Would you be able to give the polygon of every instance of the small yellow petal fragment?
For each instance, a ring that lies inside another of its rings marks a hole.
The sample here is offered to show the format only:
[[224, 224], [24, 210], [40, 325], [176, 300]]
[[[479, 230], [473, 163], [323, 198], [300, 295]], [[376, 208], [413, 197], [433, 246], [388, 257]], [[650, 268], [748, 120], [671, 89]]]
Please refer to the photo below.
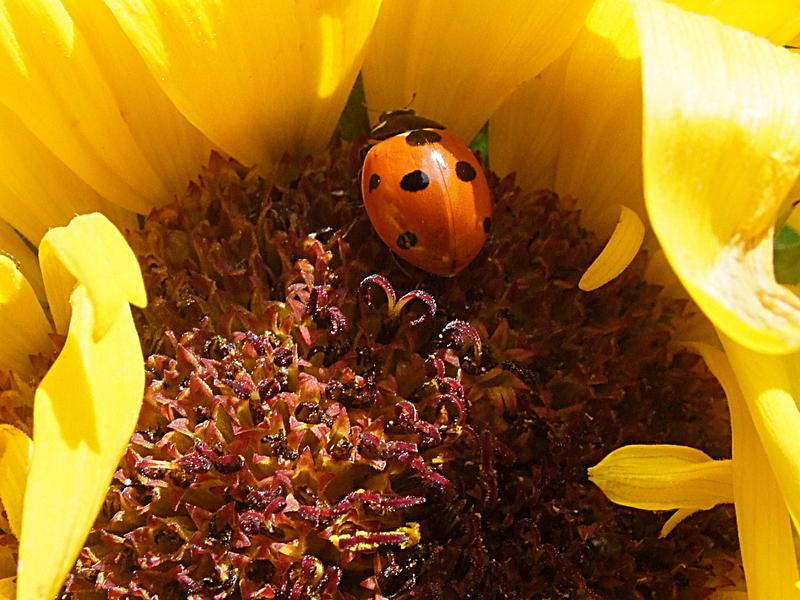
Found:
[[40, 261], [52, 315], [58, 332], [66, 331], [70, 311], [67, 301], [76, 283], [84, 284], [94, 304], [95, 313], [93, 317], [95, 339], [102, 337], [116, 318], [120, 306], [129, 302], [137, 306], [144, 306], [146, 302], [146, 293], [136, 257], [121, 234], [111, 222], [98, 212], [74, 218], [68, 226], [50, 230], [42, 240], [39, 250]]
[[28, 357], [33, 354], [46, 353], [53, 348], [48, 336], [51, 328], [32, 288], [12, 260], [6, 256], [0, 254], [0, 328], [3, 332], [3, 342], [0, 346], [0, 366], [13, 369], [24, 377], [31, 375], [32, 367]]
[[18, 539], [20, 535], [22, 514], [22, 508], [26, 481], [30, 465], [32, 446], [32, 441], [25, 433], [10, 425], [0, 425], [0, 499], [6, 512], [13, 533]]
[[589, 469], [589, 478], [615, 503], [648, 510], [697, 509], [708, 509], [720, 503], [733, 501], [731, 460], [714, 460], [700, 450], [688, 447], [671, 445], [629, 445], [613, 451], [594, 467]]
[[233, 4], [211, 0], [188, 0], [184, 2], [162, 2], [154, 0], [104, 0], [171, 101], [208, 138], [242, 162], [255, 163], [268, 174], [287, 151], [300, 156], [320, 150], [328, 142], [360, 68], [367, 41], [381, 4], [378, 0], [273, 0]]
[[519, 84], [535, 76], [562, 54], [576, 36], [592, 3], [585, 0], [539, 0], [532, 6], [529, 0], [508, 0], [493, 4], [489, 12], [484, 2], [473, 1], [384, 0], [363, 67], [365, 91], [372, 119], [376, 119], [380, 112], [407, 106], [428, 117], [440, 121], [467, 140], [473, 137], [502, 102]]
[[46, 296], [40, 268], [37, 255], [12, 227], [0, 219], [0, 253], [7, 256], [13, 260], [32, 287], [37, 297], [43, 305], [46, 305]]
[[644, 102], [644, 176], [647, 206], [652, 226], [668, 258], [690, 294], [719, 329], [742, 344], [767, 353], [790, 352], [800, 347], [800, 299], [775, 282], [772, 264], [772, 240], [775, 221], [785, 212], [787, 195], [800, 171], [800, 103], [795, 101], [795, 91], [800, 88], [800, 58], [761, 39], [659, 1], [633, 1], [642, 54]]
[[34, 403], [34, 449], [22, 514], [22, 533], [19, 552], [18, 593], [20, 598], [54, 598], [71, 567], [104, 500], [109, 483], [135, 426], [143, 395], [144, 373], [141, 347], [128, 303], [119, 302], [102, 337], [96, 338], [95, 305], [85, 285], [78, 285], [71, 297], [71, 319], [65, 345], [60, 355], [39, 386]]
[[659, 533], [659, 537], [663, 538], [669, 535], [674, 528], [684, 520], [696, 512], [699, 512], [695, 509], [680, 509], [674, 512], [665, 523]]
[[643, 222], [635, 212], [624, 206], [620, 206], [615, 208], [620, 212], [619, 220], [610, 238], [600, 254], [585, 272], [579, 282], [579, 288], [584, 291], [592, 291], [606, 284], [621, 274], [634, 259], [640, 248], [644, 238], [645, 228]]
[[[793, 598], [797, 596], [794, 584], [798, 577], [798, 567], [795, 555], [792, 528], [788, 510], [763, 446], [760, 440], [736, 377], [726, 354], [717, 348], [704, 343], [695, 343], [688, 346], [703, 357], [710, 370], [720, 382], [727, 396], [731, 417], [733, 467], [733, 490], [741, 552], [748, 590], [753, 598]], [[757, 368], [753, 375], [760, 373]]]

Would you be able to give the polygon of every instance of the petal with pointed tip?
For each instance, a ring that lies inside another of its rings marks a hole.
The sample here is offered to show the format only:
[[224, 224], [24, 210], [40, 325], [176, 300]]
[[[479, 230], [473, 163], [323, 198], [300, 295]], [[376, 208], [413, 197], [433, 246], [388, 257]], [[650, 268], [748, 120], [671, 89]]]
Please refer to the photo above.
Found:
[[0, 365], [6, 368], [11, 368], [24, 377], [31, 376], [32, 366], [29, 360], [29, 355], [48, 352], [52, 347], [48, 336], [51, 328], [33, 290], [14, 262], [6, 256], [0, 254], [0, 326], [3, 332], [3, 342], [0, 346]]
[[235, 6], [213, 0], [190, 0], [183, 2], [161, 2], [154, 0], [105, 0], [107, 4], [170, 99], [192, 123], [216, 144], [242, 162], [255, 163], [269, 173], [287, 151], [301, 156], [319, 150], [328, 142], [360, 67], [366, 43], [381, 3], [375, 0], [338, 0], [322, 3], [305, 0], [273, 0]]
[[785, 198], [800, 170], [800, 105], [793, 100], [793, 90], [800, 88], [800, 59], [760, 38], [660, 2], [635, 2], [643, 65], [644, 107], [644, 176], [648, 212], [655, 231], [669, 261], [694, 299], [718, 328], [741, 343], [764, 352], [786, 352], [800, 347], [800, 302], [795, 295], [775, 282], [772, 264], [773, 226], [784, 209]]
[[473, 137], [507, 96], [521, 83], [538, 74], [564, 52], [580, 29], [591, 4], [587, 1], [541, 0], [534, 7], [527, 0], [508, 0], [494, 5], [489, 12], [482, 2], [457, 3], [452, 1], [430, 2], [426, 0], [385, 0], [372, 37], [363, 70], [366, 96], [373, 121], [380, 112], [408, 106], [425, 116], [442, 122], [467, 140]]
[[[62, 4], [56, 0], [31, 1], [9, 0], [0, 7], [0, 101], [13, 111], [47, 148], [105, 198], [132, 211], [146, 213], [156, 202], [169, 200], [171, 192], [159, 178], [148, 159], [147, 150], [139, 147], [112, 88], [93, 54], [94, 50]], [[121, 41], [112, 30], [104, 32], [104, 44], [111, 48]], [[148, 86], [147, 80], [136, 83]]]
[[635, 257], [641, 247], [645, 232], [644, 224], [635, 212], [624, 206], [611, 207], [620, 214], [617, 225], [602, 251], [588, 268], [579, 281], [579, 289], [586, 291], [591, 291], [599, 288], [612, 280], [622, 273]]
[[51, 311], [58, 332], [66, 331], [70, 310], [67, 301], [77, 281], [84, 285], [94, 304], [93, 322], [97, 339], [103, 336], [113, 322], [121, 305], [129, 302], [137, 306], [146, 306], [146, 293], [136, 257], [119, 231], [101, 214], [94, 213], [74, 218], [67, 227], [53, 229], [43, 237], [39, 250], [40, 262]]
[[[34, 449], [24, 501], [19, 555], [18, 592], [20, 598], [54, 598], [71, 567], [104, 500], [108, 485], [135, 426], [142, 399], [144, 384], [143, 360], [139, 341], [128, 304], [116, 296], [92, 298], [88, 289], [82, 284], [76, 287], [71, 297], [71, 319], [65, 345], [58, 358], [37, 389], [34, 407]], [[97, 300], [116, 304], [116, 310], [104, 309], [110, 322], [100, 337], [96, 336]]]
[[671, 445], [630, 445], [619, 448], [608, 455], [597, 465], [589, 469], [589, 478], [615, 503], [648, 510], [695, 509], [709, 509], [717, 504], [733, 501], [731, 460], [714, 460], [701, 451], [690, 447]]

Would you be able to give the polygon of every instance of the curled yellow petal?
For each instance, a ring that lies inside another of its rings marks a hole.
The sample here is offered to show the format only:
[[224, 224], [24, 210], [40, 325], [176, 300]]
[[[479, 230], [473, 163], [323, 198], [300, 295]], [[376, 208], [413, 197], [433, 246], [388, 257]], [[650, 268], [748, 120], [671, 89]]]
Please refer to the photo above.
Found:
[[19, 538], [21, 529], [22, 509], [26, 481], [31, 459], [32, 443], [30, 439], [25, 433], [10, 425], [0, 425], [0, 499], [7, 514], [12, 533]]
[[66, 343], [58, 358], [37, 389], [34, 407], [33, 454], [23, 506], [18, 575], [18, 594], [20, 598], [54, 598], [71, 567], [105, 497], [107, 488], [136, 423], [144, 387], [143, 357], [128, 303], [117, 301], [115, 311], [106, 311], [110, 322], [100, 337], [96, 335], [96, 304], [83, 284], [76, 287], [71, 297], [72, 311]]
[[129, 302], [138, 306], [146, 305], [146, 293], [136, 257], [119, 231], [100, 213], [79, 216], [72, 220], [69, 226], [51, 230], [42, 240], [39, 250], [40, 261], [52, 315], [58, 332], [66, 331], [70, 310], [67, 301], [76, 283], [83, 284], [94, 304], [95, 313], [93, 320], [96, 338], [103, 336], [115, 319], [120, 306]]
[[[139, 146], [114, 91], [109, 85], [85, 37], [59, 0], [26, 1], [10, 0], [0, 6], [0, 102], [9, 108], [44, 145], [102, 196], [130, 210], [141, 213], [148, 212], [154, 202], [170, 198], [171, 192], [152, 167], [146, 149]], [[114, 30], [104, 31], [106, 46], [113, 47]], [[135, 82], [141, 86], [148, 85], [147, 80]], [[117, 65], [123, 72], [126, 65]]]
[[442, 122], [466, 139], [471, 139], [516, 86], [539, 73], [569, 46], [582, 24], [591, 4], [585, 0], [545, 0], [537, 2], [534, 8], [527, 0], [509, 0], [494, 4], [489, 11], [483, 2], [469, 2], [413, 0], [384, 0], [363, 68], [365, 91], [372, 119], [376, 119], [380, 112], [408, 106], [419, 113]]
[[708, 509], [720, 503], [733, 501], [731, 460], [714, 460], [700, 450], [688, 447], [672, 445], [629, 445], [613, 451], [595, 466], [589, 469], [589, 479], [601, 488], [605, 495], [615, 503], [648, 510], [695, 509]]
[[656, 1], [636, 1], [635, 11], [642, 54], [644, 99], [644, 176], [647, 206], [652, 225], [671, 264], [693, 298], [720, 329], [739, 342], [764, 352], [786, 352], [800, 347], [800, 300], [775, 282], [772, 265], [772, 240], [775, 220], [784, 212], [785, 198], [800, 170], [800, 105], [794, 99], [795, 90], [800, 89], [800, 59], [752, 35]]
[[194, 125], [220, 147], [244, 163], [255, 163], [269, 172], [287, 151], [302, 155], [320, 150], [329, 140], [361, 64], [365, 46], [381, 3], [376, 0], [336, 0], [325, 2], [310, 0], [278, 0], [247, 2], [236, 6], [214, 0], [191, 0], [184, 2], [163, 2], [155, 0], [105, 0], [169, 98]]
[[33, 290], [14, 262], [6, 256], [0, 254], [0, 327], [3, 332], [3, 342], [0, 346], [0, 366], [13, 369], [24, 377], [31, 375], [32, 367], [28, 357], [35, 354], [48, 352], [52, 347], [48, 335], [51, 328]]
[[[760, 440], [736, 377], [726, 354], [717, 348], [704, 343], [695, 343], [688, 346], [703, 357], [710, 370], [719, 381], [726, 394], [731, 416], [733, 468], [733, 490], [741, 554], [748, 588], [753, 598], [791, 598], [795, 596], [794, 583], [798, 577], [798, 566], [795, 556], [793, 534], [788, 510], [763, 444]], [[752, 375], [761, 375], [758, 369]]]
[[641, 247], [645, 231], [644, 225], [639, 217], [635, 212], [624, 206], [616, 207], [620, 214], [618, 222], [610, 238], [599, 255], [582, 276], [579, 282], [579, 289], [586, 291], [592, 291], [604, 285], [615, 278], [623, 272], [635, 257]]

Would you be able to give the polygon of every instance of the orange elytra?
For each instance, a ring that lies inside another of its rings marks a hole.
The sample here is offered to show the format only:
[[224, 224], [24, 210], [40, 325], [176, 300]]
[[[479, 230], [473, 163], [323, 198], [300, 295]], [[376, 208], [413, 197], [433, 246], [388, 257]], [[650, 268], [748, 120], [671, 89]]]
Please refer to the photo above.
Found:
[[380, 238], [398, 255], [410, 263], [428, 272], [444, 276], [454, 275], [466, 267], [482, 249], [491, 227], [492, 198], [483, 169], [465, 142], [434, 121], [418, 116], [411, 110], [399, 110], [383, 114], [370, 134], [374, 143], [365, 155], [361, 177], [362, 197], [369, 217]]

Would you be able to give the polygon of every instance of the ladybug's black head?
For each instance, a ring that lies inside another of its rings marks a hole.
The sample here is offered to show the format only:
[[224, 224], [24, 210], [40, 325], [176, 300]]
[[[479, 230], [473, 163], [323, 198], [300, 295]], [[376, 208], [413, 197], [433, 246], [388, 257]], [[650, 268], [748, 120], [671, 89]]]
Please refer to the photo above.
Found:
[[376, 141], [380, 141], [405, 132], [417, 129], [445, 129], [445, 127], [438, 122], [416, 115], [415, 111], [410, 109], [400, 109], [382, 113], [379, 118], [378, 122], [372, 129], [370, 133], [370, 138]]

